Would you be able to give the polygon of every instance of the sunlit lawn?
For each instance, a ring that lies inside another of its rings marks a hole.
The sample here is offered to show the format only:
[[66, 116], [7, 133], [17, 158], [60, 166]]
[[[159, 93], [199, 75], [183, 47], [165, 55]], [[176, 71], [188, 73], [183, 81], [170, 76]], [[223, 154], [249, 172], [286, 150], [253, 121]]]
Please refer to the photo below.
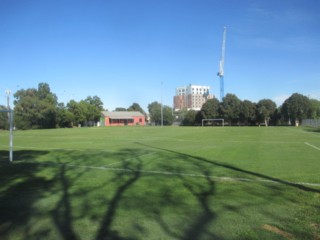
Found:
[[14, 132], [14, 163], [8, 164], [8, 132], [0, 132], [0, 239], [320, 239], [320, 133], [311, 129], [286, 127], [125, 127], [113, 127], [109, 128], [89, 128], [18, 131]]

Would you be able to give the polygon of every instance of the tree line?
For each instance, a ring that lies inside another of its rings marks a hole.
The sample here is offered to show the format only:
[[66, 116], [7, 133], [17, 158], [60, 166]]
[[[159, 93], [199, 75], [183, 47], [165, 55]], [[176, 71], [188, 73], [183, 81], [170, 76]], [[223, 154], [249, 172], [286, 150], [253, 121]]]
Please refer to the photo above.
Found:
[[[138, 111], [145, 115], [151, 125], [172, 125], [173, 123], [186, 126], [201, 125], [203, 119], [212, 119], [223, 118], [228, 125], [292, 125], [307, 118], [316, 119], [320, 119], [320, 101], [315, 99], [311, 99], [299, 93], [293, 93], [279, 108], [271, 99], [263, 99], [255, 103], [248, 100], [240, 100], [235, 94], [227, 94], [221, 102], [216, 98], [210, 99], [203, 105], [200, 111], [189, 110], [185, 109], [177, 111], [173, 111], [171, 107], [164, 105], [156, 101], [149, 104], [148, 109], [149, 115], [142, 109], [138, 103], [134, 103], [128, 108], [119, 107], [114, 110], [119, 111]], [[59, 128], [83, 126], [95, 126], [100, 120], [103, 109], [103, 103], [98, 96], [89, 96], [85, 99], [79, 101], [71, 100], [66, 104], [59, 102], [57, 96], [50, 89], [48, 83], [40, 83], [37, 88], [22, 89], [14, 93], [14, 126], [18, 129], [38, 129]], [[0, 113], [0, 129], [8, 129], [9, 126], [7, 113]], [[6, 106], [0, 105], [0, 110], [6, 110]]]
[[300, 124], [302, 120], [307, 118], [316, 119], [320, 118], [320, 101], [315, 99], [311, 99], [299, 93], [294, 93], [287, 99], [284, 102], [280, 107], [277, 107], [276, 103], [270, 99], [263, 99], [255, 103], [248, 100], [240, 100], [235, 94], [227, 94], [220, 103], [218, 99], [209, 99], [202, 107], [200, 111], [188, 110], [181, 110], [176, 113], [176, 117], [181, 123], [181, 125], [189, 126], [202, 124], [202, 119], [214, 119], [223, 118], [228, 125], [241, 125], [254, 126], [263, 124], [264, 125], [289, 125]]
[[[103, 103], [98, 96], [89, 96], [85, 99], [79, 101], [71, 100], [66, 104], [59, 102], [57, 96], [50, 89], [49, 85], [46, 83], [39, 83], [37, 88], [22, 89], [14, 93], [14, 124], [15, 128], [24, 130], [29, 129], [40, 129], [61, 128], [83, 126], [95, 126], [100, 121], [101, 115], [101, 111], [105, 110], [103, 107]], [[0, 129], [8, 129], [9, 126], [7, 113], [0, 113]], [[138, 103], [134, 103], [128, 108], [118, 108], [115, 110], [130, 111], [137, 111], [145, 113]], [[0, 104], [0, 110], [5, 110], [9, 107]]]

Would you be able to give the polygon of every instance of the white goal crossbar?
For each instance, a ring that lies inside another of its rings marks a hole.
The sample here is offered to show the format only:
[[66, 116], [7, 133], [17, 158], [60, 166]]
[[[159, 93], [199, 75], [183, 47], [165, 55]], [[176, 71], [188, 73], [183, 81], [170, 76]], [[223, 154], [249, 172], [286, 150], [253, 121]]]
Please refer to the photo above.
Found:
[[216, 122], [221, 122], [221, 126], [224, 126], [224, 119], [202, 119], [202, 127], [203, 127], [205, 122], [213, 122], [211, 123]]

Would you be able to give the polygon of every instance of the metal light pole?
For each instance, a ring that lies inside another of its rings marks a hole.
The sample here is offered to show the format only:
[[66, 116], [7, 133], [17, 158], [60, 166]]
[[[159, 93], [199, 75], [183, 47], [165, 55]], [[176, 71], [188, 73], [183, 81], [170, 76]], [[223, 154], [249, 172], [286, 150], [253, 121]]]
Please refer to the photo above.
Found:
[[162, 93], [162, 89], [163, 83], [161, 80], [161, 126], [163, 126], [163, 106]]
[[5, 92], [7, 97], [7, 101], [8, 115], [10, 126], [10, 144], [9, 159], [11, 163], [13, 160], [13, 112], [10, 107], [10, 96], [11, 92], [10, 90], [6, 90]]

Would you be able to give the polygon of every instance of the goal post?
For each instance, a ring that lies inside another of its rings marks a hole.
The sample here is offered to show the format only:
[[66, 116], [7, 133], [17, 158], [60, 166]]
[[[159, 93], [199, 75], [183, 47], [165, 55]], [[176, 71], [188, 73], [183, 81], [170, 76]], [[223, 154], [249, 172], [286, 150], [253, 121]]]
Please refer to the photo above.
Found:
[[222, 123], [221, 124], [221, 126], [224, 126], [224, 119], [220, 118], [218, 119], [202, 119], [202, 127], [205, 126], [206, 121], [207, 123], [211, 123], [212, 126], [214, 126], [214, 122]]
[[14, 111], [10, 109], [9, 110], [1, 109], [0, 108], [0, 112], [3, 112], [8, 113], [9, 123], [10, 132], [9, 145], [10, 146], [9, 153], [9, 161], [12, 162], [13, 160], [13, 113]]

